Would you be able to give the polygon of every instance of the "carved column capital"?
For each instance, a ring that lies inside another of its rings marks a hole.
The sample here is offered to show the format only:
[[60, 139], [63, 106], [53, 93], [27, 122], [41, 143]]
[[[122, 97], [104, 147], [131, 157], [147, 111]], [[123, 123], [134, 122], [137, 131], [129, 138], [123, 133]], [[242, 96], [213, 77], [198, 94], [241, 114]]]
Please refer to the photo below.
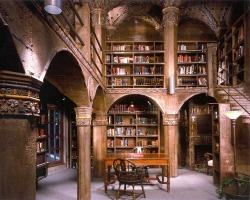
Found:
[[163, 23], [164, 27], [166, 25], [178, 25], [178, 19], [179, 9], [176, 7], [169, 6], [171, 7], [167, 7], [163, 9]]
[[39, 97], [40, 87], [42, 83], [34, 78], [23, 74], [4, 71], [0, 71], [1, 80], [0, 87], [0, 113], [8, 115], [8, 114], [15, 115], [32, 115], [39, 116], [40, 112], [39, 104], [40, 100]]
[[94, 113], [93, 116], [93, 126], [106, 126], [107, 124], [107, 114], [102, 112], [97, 112], [99, 113]]
[[163, 118], [163, 125], [166, 126], [177, 126], [178, 124], [178, 114], [162, 114]]
[[92, 110], [94, 110], [90, 107], [87, 107], [83, 106], [81, 107], [77, 107], [75, 108], [76, 116], [76, 125], [79, 126], [90, 126], [91, 124], [92, 114]]
[[102, 26], [106, 25], [107, 16], [107, 12], [105, 10], [100, 8], [95, 8], [97, 9], [93, 9], [92, 14], [92, 24], [93, 28], [95, 26]]

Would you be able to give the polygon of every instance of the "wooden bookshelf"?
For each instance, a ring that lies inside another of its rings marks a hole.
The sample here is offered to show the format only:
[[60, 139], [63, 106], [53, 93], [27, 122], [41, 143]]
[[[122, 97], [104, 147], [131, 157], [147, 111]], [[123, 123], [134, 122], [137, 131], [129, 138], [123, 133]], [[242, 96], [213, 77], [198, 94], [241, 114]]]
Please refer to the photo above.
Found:
[[191, 169], [199, 168], [204, 162], [204, 154], [207, 153], [212, 153], [212, 135], [211, 126], [212, 128], [211, 121], [211, 114], [209, 114], [207, 105], [203, 105], [195, 104], [191, 101], [189, 104], [189, 134], [188, 139], [189, 141], [188, 156], [187, 160], [188, 166]]
[[76, 121], [74, 120], [72, 121], [71, 122], [71, 126], [70, 143], [70, 168], [77, 168], [78, 154], [77, 136], [77, 130]]
[[132, 152], [132, 149], [136, 146], [141, 146], [146, 148], [149, 153], [158, 153], [160, 149], [160, 128], [159, 130], [160, 122], [160, 114], [158, 108], [150, 102], [145, 101], [144, 107], [140, 107], [139, 103], [131, 101], [127, 103], [119, 103], [115, 105], [110, 109], [108, 113], [107, 138], [107, 152], [109, 153]]
[[36, 168], [36, 175], [37, 183], [38, 185], [38, 180], [42, 179], [46, 177], [47, 177], [48, 171], [48, 164], [46, 160], [46, 141], [47, 137], [46, 130], [46, 112], [42, 110], [38, 121], [37, 129], [36, 127], [37, 144], [36, 151], [37, 149]]
[[196, 41], [178, 41], [177, 58], [177, 86], [180, 87], [207, 87], [208, 83], [207, 64], [207, 44], [206, 42]]
[[212, 141], [213, 163], [213, 181], [216, 186], [219, 187], [223, 180], [227, 179], [233, 175], [233, 164], [234, 166], [233, 160], [234, 156], [232, 155], [234, 154], [233, 149], [231, 138], [231, 123], [230, 119], [225, 116], [223, 112], [230, 110], [230, 104], [224, 103], [225, 104], [218, 103], [220, 104], [209, 104], [210, 110], [210, 112], [212, 116]]
[[106, 68], [106, 73], [107, 87], [111, 88], [132, 87], [130, 88], [141, 87], [163, 87], [164, 75], [164, 49], [162, 40], [158, 42], [154, 41], [142, 41], [138, 42], [130, 41], [107, 41], [106, 46], [107, 50], [105, 50], [106, 56], [106, 60], [105, 64]]
[[245, 70], [247, 67], [245, 55], [246, 53], [246, 27], [245, 27], [247, 19], [246, 18], [246, 14], [244, 14], [223, 34], [219, 41], [218, 46], [218, 59], [219, 63], [218, 68], [218, 85], [237, 85], [243, 83], [246, 75]]

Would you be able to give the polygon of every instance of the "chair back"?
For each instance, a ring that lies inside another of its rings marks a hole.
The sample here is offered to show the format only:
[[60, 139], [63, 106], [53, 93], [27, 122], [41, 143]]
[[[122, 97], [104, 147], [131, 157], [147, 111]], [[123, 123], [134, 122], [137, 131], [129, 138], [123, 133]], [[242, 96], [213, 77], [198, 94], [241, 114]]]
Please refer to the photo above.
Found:
[[118, 158], [113, 161], [113, 165], [115, 172], [117, 176], [117, 180], [120, 182], [127, 184], [132, 184], [141, 182], [144, 178], [144, 175], [143, 170], [141, 166], [137, 166], [131, 161], [127, 159], [124, 159]]

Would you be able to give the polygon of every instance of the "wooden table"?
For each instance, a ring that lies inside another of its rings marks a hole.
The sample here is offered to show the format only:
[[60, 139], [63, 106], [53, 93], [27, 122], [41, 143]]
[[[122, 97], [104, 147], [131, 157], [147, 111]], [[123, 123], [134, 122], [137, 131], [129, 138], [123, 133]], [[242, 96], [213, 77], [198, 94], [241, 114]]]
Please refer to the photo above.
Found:
[[[145, 180], [156, 180], [160, 183], [163, 184], [167, 184], [167, 192], [170, 192], [170, 160], [167, 154], [153, 153], [144, 153], [140, 154], [134, 153], [122, 153], [120, 154], [107, 154], [106, 158], [104, 160], [105, 165], [104, 184], [105, 188], [105, 192], [107, 192], [107, 187], [108, 185], [115, 182], [115, 181], [112, 182], [110, 179], [110, 171], [113, 165], [113, 161], [117, 158], [129, 159], [130, 160], [137, 165], [146, 166], [159, 166], [162, 168], [162, 172], [154, 177], [145, 178]], [[168, 181], [164, 181], [164, 177], [166, 177]]]

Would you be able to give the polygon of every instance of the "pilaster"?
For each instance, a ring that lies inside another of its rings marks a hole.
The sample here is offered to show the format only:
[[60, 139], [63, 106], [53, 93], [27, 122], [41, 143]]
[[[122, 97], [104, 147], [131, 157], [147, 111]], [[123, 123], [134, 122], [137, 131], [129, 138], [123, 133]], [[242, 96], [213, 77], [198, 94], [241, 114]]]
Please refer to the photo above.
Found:
[[75, 108], [76, 116], [77, 134], [78, 150], [78, 183], [77, 194], [78, 200], [90, 200], [91, 198], [91, 189], [90, 185], [91, 181], [91, 152], [90, 154], [91, 146], [91, 131], [90, 129], [92, 112], [92, 108], [90, 107], [80, 106], [82, 107], [77, 107]]
[[178, 114], [162, 114], [163, 118], [164, 132], [164, 152], [168, 154], [170, 158], [171, 166], [171, 176], [176, 177], [178, 174], [178, 131]]

